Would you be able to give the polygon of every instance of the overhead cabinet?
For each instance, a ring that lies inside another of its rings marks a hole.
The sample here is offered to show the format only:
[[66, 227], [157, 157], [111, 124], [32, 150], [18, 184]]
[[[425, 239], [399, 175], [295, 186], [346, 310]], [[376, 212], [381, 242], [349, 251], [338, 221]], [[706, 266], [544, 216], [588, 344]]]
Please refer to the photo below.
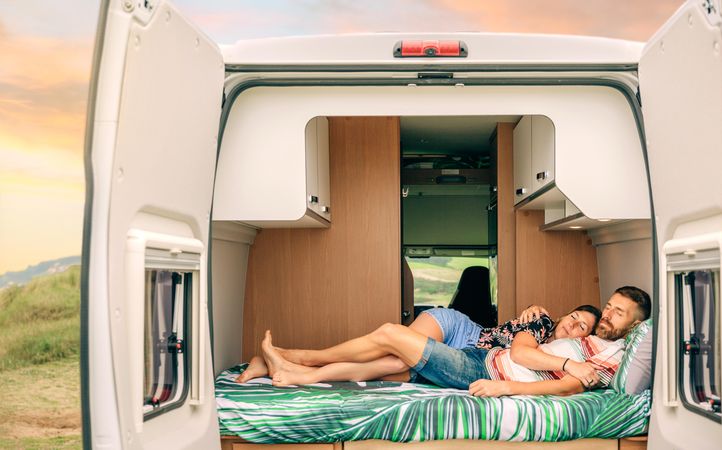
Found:
[[524, 116], [515, 128], [513, 136], [514, 142], [514, 155], [513, 159], [514, 167], [515, 195], [515, 203], [520, 202], [553, 180], [554, 176], [554, 126], [550, 119], [544, 116], [533, 115], [535, 116]]
[[331, 214], [330, 205], [329, 153], [329, 129], [327, 117], [317, 117], [309, 121], [305, 130], [306, 154], [306, 195], [307, 208], [317, 214], [326, 221], [330, 221]]
[[[236, 221], [260, 228], [310, 228], [329, 227], [331, 219], [331, 201], [329, 167], [329, 137], [328, 118], [316, 116], [306, 123], [303, 139], [293, 139], [294, 134], [286, 130], [279, 132], [290, 135], [271, 140], [257, 128], [240, 126], [234, 128], [226, 135], [220, 152], [217, 185], [215, 202], [214, 207], [214, 220]], [[284, 139], [288, 140], [288, 146], [276, 144]]]
[[627, 142], [620, 141], [618, 136], [605, 133], [600, 125], [596, 130], [592, 127], [585, 131], [581, 127], [565, 130], [565, 135], [560, 135], [550, 117], [539, 115], [527, 115], [522, 117], [514, 129], [513, 140], [514, 201], [517, 209], [544, 211], [544, 230], [590, 229], [625, 220], [649, 218], [649, 203], [643, 179], [639, 175], [644, 169], [641, 153]]

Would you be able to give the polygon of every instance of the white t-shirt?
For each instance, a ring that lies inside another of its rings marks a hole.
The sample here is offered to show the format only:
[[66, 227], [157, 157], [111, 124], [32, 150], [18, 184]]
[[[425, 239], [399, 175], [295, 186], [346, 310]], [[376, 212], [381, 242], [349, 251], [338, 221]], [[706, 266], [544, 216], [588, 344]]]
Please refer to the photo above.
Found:
[[[598, 371], [600, 379], [600, 387], [606, 387], [610, 383], [613, 376], [618, 368], [624, 352], [624, 338], [614, 341], [604, 340], [594, 335], [582, 338], [576, 338], [558, 339], [546, 344], [541, 344], [538, 348], [546, 353], [580, 362], [589, 361], [605, 368]], [[537, 371], [526, 368], [512, 361], [510, 349], [492, 348], [486, 356], [485, 362], [490, 378], [496, 380], [507, 380], [529, 382], [545, 380], [560, 379], [566, 374], [562, 371]]]

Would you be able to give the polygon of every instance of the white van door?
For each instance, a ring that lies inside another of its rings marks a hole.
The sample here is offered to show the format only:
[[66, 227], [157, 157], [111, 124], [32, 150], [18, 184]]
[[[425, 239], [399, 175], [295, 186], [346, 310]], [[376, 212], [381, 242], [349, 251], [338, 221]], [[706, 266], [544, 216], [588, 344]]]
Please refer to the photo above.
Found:
[[653, 37], [645, 47], [639, 66], [640, 89], [646, 136], [650, 179], [656, 227], [658, 315], [656, 319], [656, 355], [653, 409], [649, 435], [649, 448], [719, 448], [722, 432], [720, 409], [720, 298], [720, 247], [722, 240], [722, 43], [720, 0], [687, 2]]
[[86, 448], [220, 448], [214, 394], [207, 307], [209, 229], [224, 79], [224, 65], [219, 48], [165, 1], [142, 1], [110, 0], [101, 6], [90, 95], [86, 141], [86, 169], [87, 191], [83, 251], [81, 368], [84, 443]]

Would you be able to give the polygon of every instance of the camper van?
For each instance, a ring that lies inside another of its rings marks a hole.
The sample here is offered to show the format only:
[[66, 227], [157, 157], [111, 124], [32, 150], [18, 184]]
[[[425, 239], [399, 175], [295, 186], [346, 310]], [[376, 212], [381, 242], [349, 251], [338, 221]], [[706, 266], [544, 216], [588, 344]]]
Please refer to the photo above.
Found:
[[[722, 438], [720, 406], [720, 248], [722, 244], [722, 40], [720, 0], [687, 1], [647, 43], [587, 37], [470, 33], [336, 35], [252, 40], [221, 46], [210, 40], [168, 1], [111, 0], [101, 5], [88, 116], [85, 160], [87, 187], [83, 249], [81, 371], [84, 446], [101, 449], [265, 449], [280, 443], [302, 443], [304, 449], [419, 448], [505, 448], [509, 440], [522, 448], [534, 448], [540, 440], [563, 440], [558, 448], [718, 449]], [[652, 320], [647, 322], [652, 386], [639, 395], [596, 390], [570, 397], [544, 397], [541, 411], [531, 396], [480, 399], [426, 385], [396, 384], [344, 384], [336, 395], [329, 384], [280, 389], [262, 381], [242, 385], [232, 380], [256, 353], [267, 328], [279, 347], [321, 349], [370, 332], [384, 324], [408, 324], [425, 308], [459, 303], [470, 316], [485, 304], [484, 318], [500, 323], [513, 318], [531, 304], [545, 305], [553, 318], [584, 302], [603, 307], [616, 287], [637, 285], [653, 296]], [[421, 268], [455, 266], [452, 294], [426, 295], [439, 282]], [[323, 431], [333, 401], [346, 423]], [[371, 398], [384, 393], [387, 410], [379, 414]], [[436, 395], [448, 396], [427, 408], [415, 406]], [[320, 405], [306, 397], [321, 392]], [[467, 404], [484, 414], [465, 414]], [[445, 403], [460, 409], [438, 412]]]

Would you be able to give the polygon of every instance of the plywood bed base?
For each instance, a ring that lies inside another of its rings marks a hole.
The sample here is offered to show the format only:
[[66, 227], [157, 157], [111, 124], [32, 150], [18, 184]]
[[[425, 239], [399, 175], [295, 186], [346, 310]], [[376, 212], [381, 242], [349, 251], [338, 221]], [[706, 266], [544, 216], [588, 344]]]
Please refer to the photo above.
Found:
[[545, 448], [563, 450], [641, 450], [647, 448], [647, 437], [643, 436], [617, 439], [582, 439], [558, 442], [518, 442], [475, 440], [460, 440], [460, 439], [402, 443], [379, 440], [351, 441], [347, 442], [300, 444], [261, 444], [249, 443], [237, 437], [222, 436], [221, 441], [221, 450], [437, 450], [512, 450]]

